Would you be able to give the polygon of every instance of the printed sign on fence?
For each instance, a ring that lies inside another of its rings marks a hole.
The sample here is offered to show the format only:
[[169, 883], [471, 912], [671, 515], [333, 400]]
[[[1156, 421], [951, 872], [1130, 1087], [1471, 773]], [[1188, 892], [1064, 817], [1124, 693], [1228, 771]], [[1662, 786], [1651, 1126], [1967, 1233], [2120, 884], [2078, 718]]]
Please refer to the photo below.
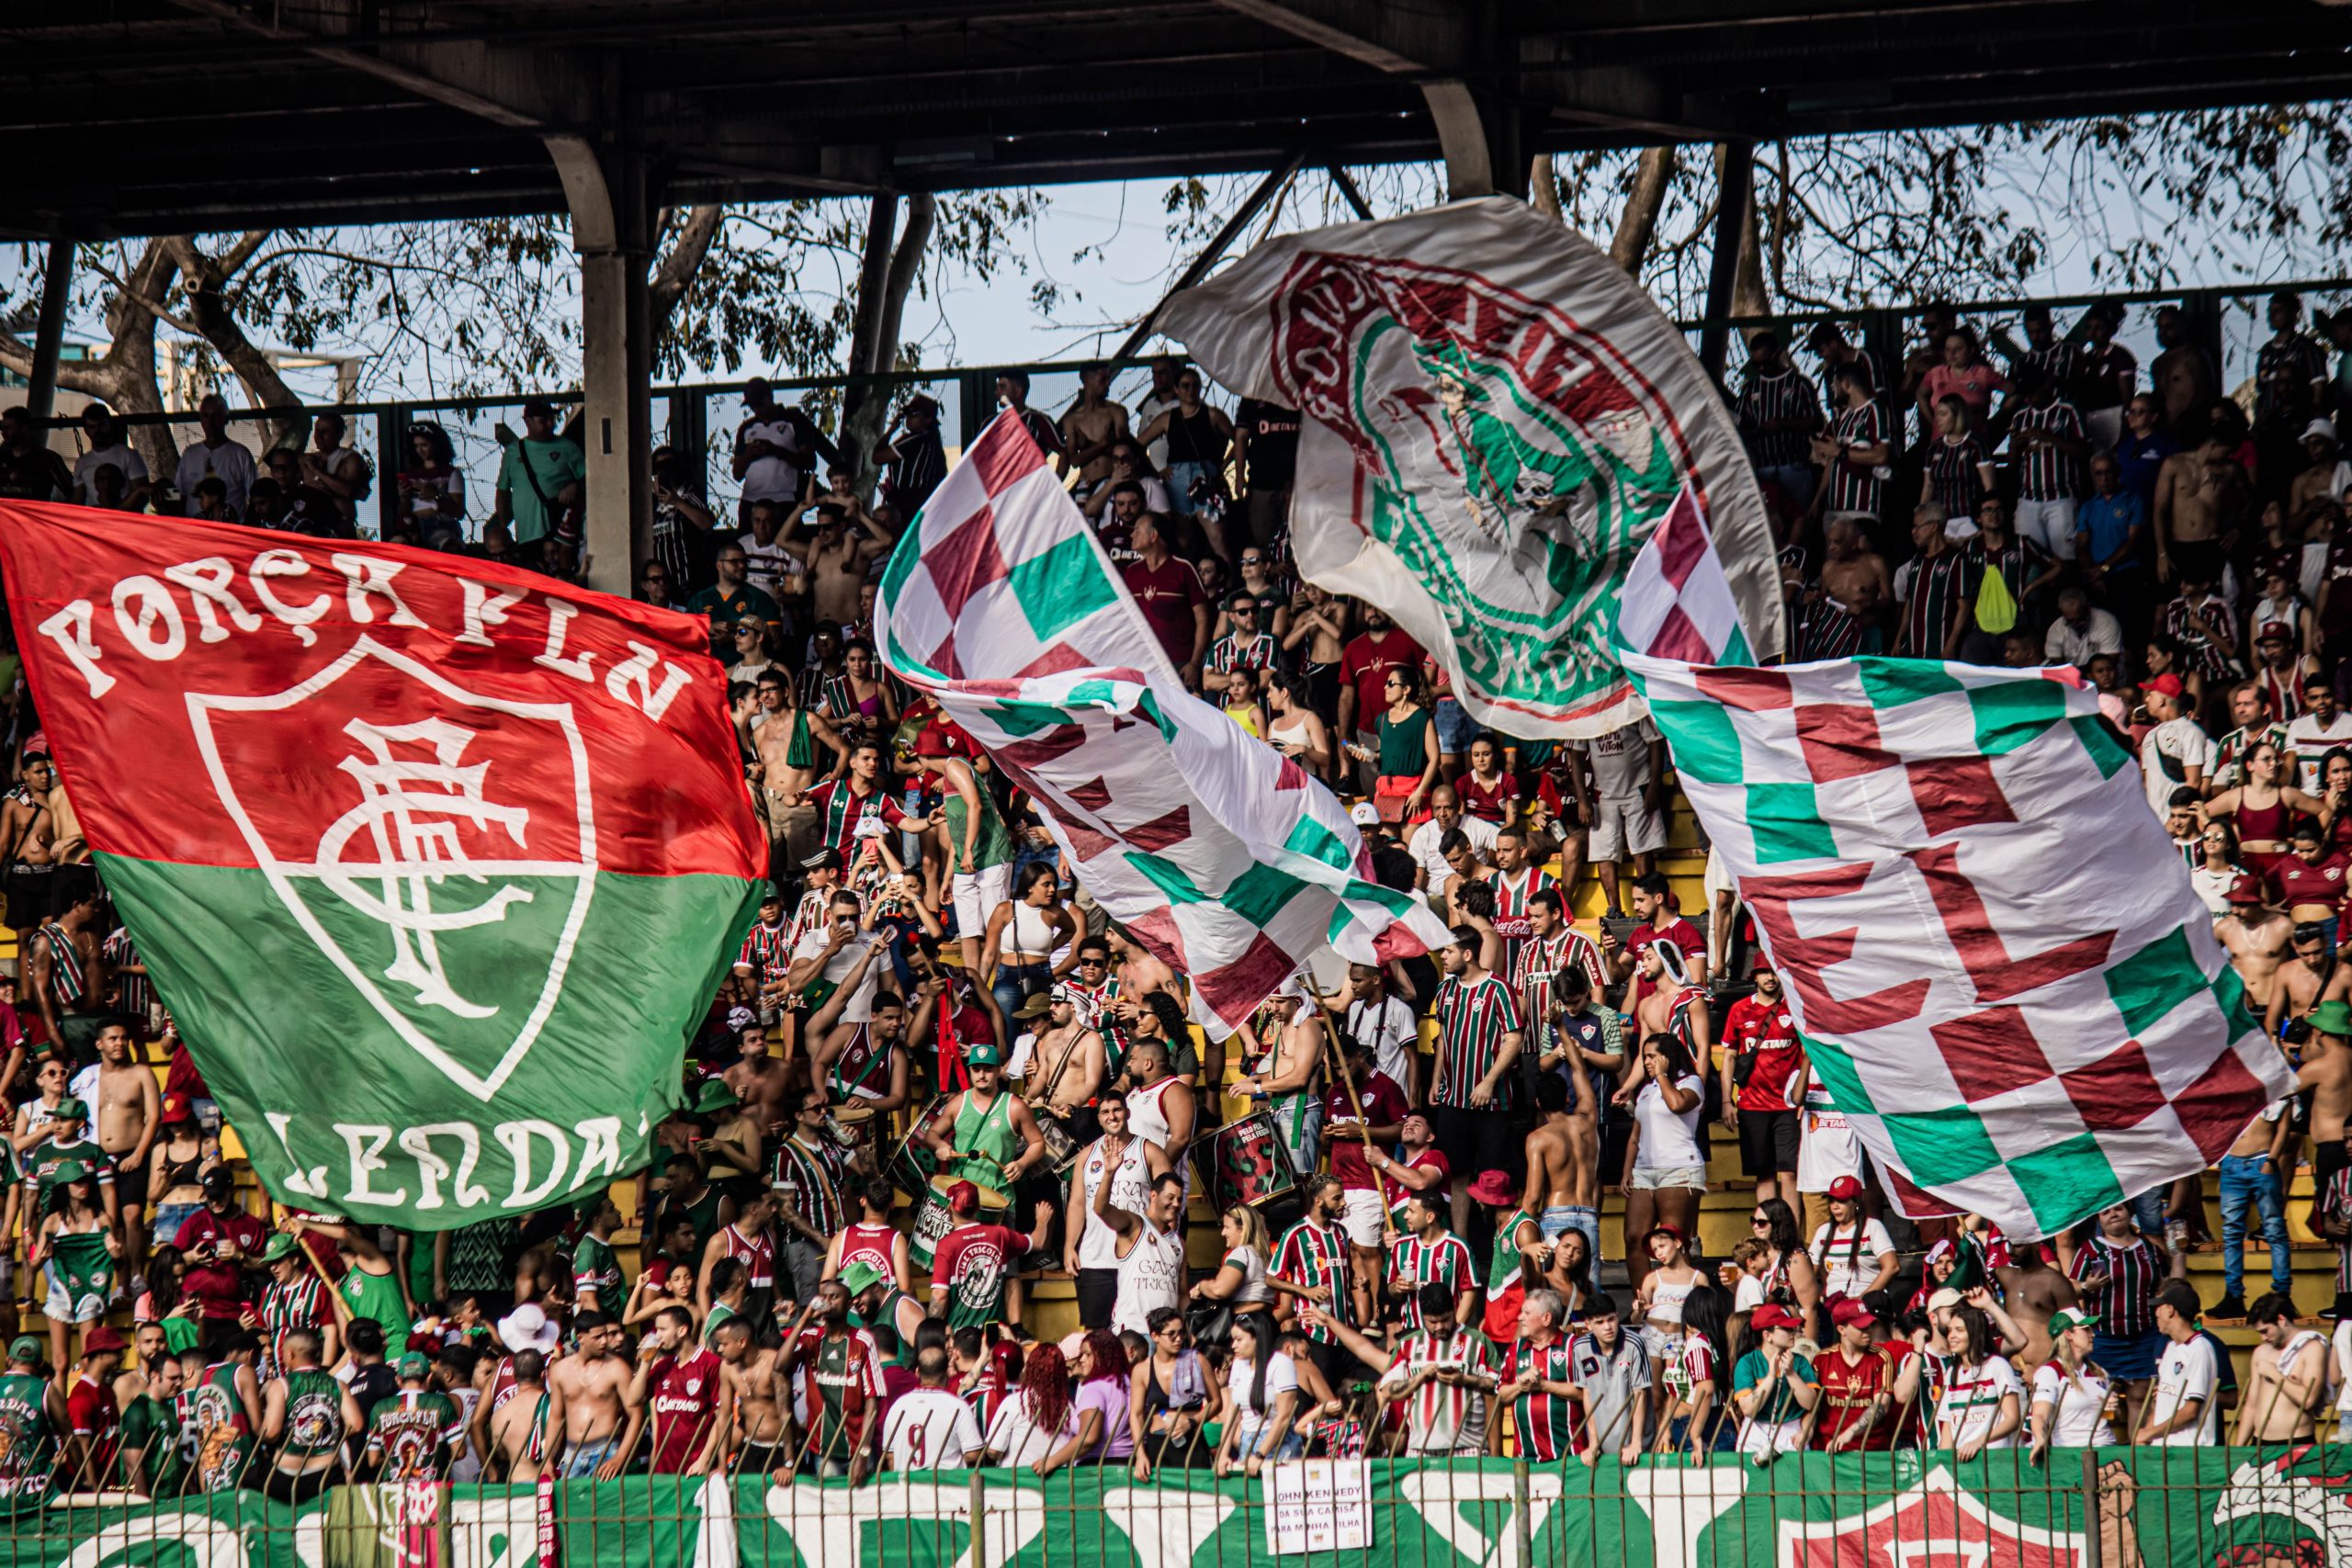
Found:
[[1266, 1469], [1268, 1549], [1274, 1556], [1368, 1549], [1373, 1538], [1370, 1466], [1368, 1460], [1316, 1460], [1280, 1462]]

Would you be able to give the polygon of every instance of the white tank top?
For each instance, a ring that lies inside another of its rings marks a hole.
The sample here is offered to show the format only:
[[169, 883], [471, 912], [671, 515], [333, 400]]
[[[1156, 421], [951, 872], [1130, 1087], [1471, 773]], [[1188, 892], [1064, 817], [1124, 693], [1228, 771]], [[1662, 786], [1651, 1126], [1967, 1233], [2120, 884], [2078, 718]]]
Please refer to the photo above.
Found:
[[[1086, 1218], [1077, 1251], [1080, 1269], [1115, 1269], [1120, 1263], [1116, 1247], [1118, 1233], [1095, 1213], [1092, 1201], [1103, 1178], [1105, 1162], [1100, 1139], [1087, 1149], [1083, 1163], [1080, 1201]], [[1143, 1213], [1148, 1191], [1143, 1140], [1131, 1136], [1124, 1157], [1113, 1175], [1112, 1202], [1139, 1216]]]
[[1050, 954], [1056, 937], [1054, 930], [1047, 922], [1044, 912], [1016, 899], [1012, 905], [1012, 917], [1000, 933], [1000, 953], [1008, 957], [1018, 953]]
[[1113, 1330], [1148, 1334], [1148, 1315], [1159, 1308], [1179, 1306], [1185, 1263], [1185, 1242], [1182, 1224], [1169, 1232], [1156, 1232], [1147, 1222], [1129, 1255], [1117, 1260], [1118, 1280], [1112, 1323]]
[[1648, 1316], [1649, 1322], [1679, 1324], [1682, 1323], [1684, 1303], [1697, 1281], [1697, 1278], [1680, 1282], [1668, 1281], [1661, 1276], [1654, 1275], [1651, 1289], [1651, 1304]]
[[1136, 1136], [1167, 1148], [1170, 1131], [1163, 1103], [1166, 1091], [1181, 1080], [1172, 1076], [1156, 1085], [1131, 1090], [1126, 1097], [1131, 1133]]

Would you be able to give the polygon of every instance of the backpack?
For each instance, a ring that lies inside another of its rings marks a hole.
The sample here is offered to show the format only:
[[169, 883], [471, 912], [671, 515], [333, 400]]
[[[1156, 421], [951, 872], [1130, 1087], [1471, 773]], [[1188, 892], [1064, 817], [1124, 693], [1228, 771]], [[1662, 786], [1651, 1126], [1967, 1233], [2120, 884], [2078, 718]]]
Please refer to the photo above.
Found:
[[1997, 564], [1989, 561], [1974, 602], [1973, 615], [1980, 631], [1997, 636], [2012, 630], [2018, 622], [2018, 604]]

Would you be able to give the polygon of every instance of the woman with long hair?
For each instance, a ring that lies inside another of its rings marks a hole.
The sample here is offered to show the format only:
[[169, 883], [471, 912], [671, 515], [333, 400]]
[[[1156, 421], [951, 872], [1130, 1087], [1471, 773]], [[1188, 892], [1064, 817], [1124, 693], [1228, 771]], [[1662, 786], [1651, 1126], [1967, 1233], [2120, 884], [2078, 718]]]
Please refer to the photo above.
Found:
[[2121, 1391], [2093, 1359], [2098, 1317], [2079, 1309], [2064, 1309], [2052, 1314], [2048, 1325], [2052, 1340], [2052, 1358], [2035, 1370], [2031, 1388], [2030, 1459], [2039, 1467], [2052, 1447], [2082, 1448], [2112, 1446], [2117, 1440], [2110, 1419], [2120, 1411]]
[[1080, 928], [1062, 900], [1055, 863], [1040, 860], [1022, 866], [1013, 879], [1011, 896], [991, 911], [980, 937], [979, 984], [989, 989], [1004, 1019], [1010, 1021], [1026, 997], [1049, 991], [1055, 978], [1053, 954], [1066, 949], [1070, 958], [1064, 970], [1073, 965]]
[[2024, 1388], [2008, 1359], [1993, 1353], [1994, 1331], [1990, 1317], [1977, 1306], [1963, 1304], [1951, 1308], [1944, 1333], [1945, 1371], [1934, 1402], [1934, 1447], [1952, 1449], [1956, 1459], [1966, 1461], [1987, 1449], [2015, 1448], [2023, 1424]]
[[1072, 1363], [1079, 1385], [1075, 1406], [1080, 1425], [1079, 1446], [1074, 1457], [1078, 1461], [1103, 1465], [1128, 1461], [1135, 1450], [1129, 1418], [1131, 1367], [1128, 1353], [1119, 1335], [1106, 1328], [1086, 1331]]
[[1730, 1450], [1735, 1430], [1724, 1396], [1731, 1366], [1726, 1336], [1728, 1299], [1717, 1289], [1702, 1285], [1693, 1288], [1682, 1302], [1681, 1335], [1671, 1340], [1660, 1373], [1667, 1399], [1657, 1450], [1661, 1454], [1686, 1455], [1692, 1465], [1703, 1464], [1708, 1454]]
[[1966, 400], [1956, 393], [1947, 393], [1932, 405], [1933, 434], [1928, 446], [1927, 484], [1931, 498], [1943, 505], [1950, 518], [1973, 518], [1984, 497], [1993, 490], [1996, 477], [1994, 466], [1973, 431], [1973, 423]]
[[1293, 1427], [1299, 1386], [1295, 1363], [1278, 1348], [1277, 1330], [1270, 1315], [1257, 1312], [1236, 1318], [1232, 1357], [1226, 1371], [1226, 1393], [1233, 1414], [1225, 1423], [1215, 1467], [1219, 1478], [1238, 1472], [1255, 1477], [1263, 1463], [1302, 1455], [1305, 1446]]
[[1220, 1223], [1220, 1233], [1226, 1250], [1215, 1275], [1192, 1286], [1188, 1300], [1228, 1302], [1238, 1314], [1267, 1311], [1273, 1292], [1267, 1280], [1272, 1262], [1272, 1241], [1262, 1215], [1250, 1204], [1237, 1202], [1227, 1210]]
[[1136, 1361], [1131, 1373], [1129, 1419], [1134, 1446], [1132, 1472], [1137, 1482], [1148, 1482], [1158, 1468], [1198, 1468], [1209, 1461], [1209, 1449], [1200, 1440], [1204, 1426], [1223, 1416], [1223, 1384], [1199, 1351], [1192, 1347], [1182, 1310], [1165, 1305], [1148, 1314], [1146, 1324], [1151, 1354]]
[[1431, 709], [1425, 704], [1423, 676], [1418, 665], [1403, 664], [1388, 670], [1384, 681], [1385, 707], [1376, 718], [1376, 746], [1350, 741], [1345, 749], [1351, 758], [1374, 763], [1374, 802], [1385, 825], [1399, 826], [1417, 820], [1440, 776], [1441, 747]]
[[2233, 818], [2241, 863], [2257, 877], [2266, 877], [2292, 854], [2290, 833], [2297, 813], [2317, 818], [2326, 811], [2325, 803], [2284, 782], [2285, 770], [2280, 746], [2267, 738], [2255, 740], [2243, 754], [2244, 783], [2215, 795], [2202, 807], [2206, 821]]
[[445, 428], [435, 422], [419, 421], [409, 425], [410, 463], [397, 473], [395, 480], [402, 513], [416, 525], [421, 539], [431, 527], [453, 528], [462, 524], [464, 513], [464, 475], [455, 463], [453, 444]]
[[[1625, 1234], [1645, 1236], [1663, 1225], [1684, 1236], [1692, 1232], [1704, 1190], [1704, 1159], [1697, 1141], [1698, 1122], [1703, 1113], [1704, 1087], [1695, 1071], [1690, 1048], [1675, 1035], [1658, 1031], [1643, 1038], [1638, 1076], [1615, 1095], [1616, 1102], [1633, 1107], [1634, 1129], [1625, 1157]], [[1628, 1260], [1637, 1297], [1648, 1265], [1638, 1254]], [[1644, 958], [1665, 944], [1654, 942]]]
[[2199, 863], [2191, 867], [2192, 886], [2211, 913], [2217, 917], [2228, 912], [2228, 892], [2245, 869], [2239, 862], [2236, 834], [2229, 821], [2208, 821], [2201, 830]]
[[48, 1282], [43, 1310], [48, 1322], [52, 1367], [62, 1369], [74, 1365], [68, 1352], [72, 1325], [101, 1324], [112, 1303], [118, 1265], [125, 1249], [101, 1206], [96, 1174], [79, 1161], [68, 1159], [54, 1170], [49, 1213], [42, 1220], [27, 1258], [28, 1269], [47, 1266]]
[[1268, 716], [1264, 739], [1316, 778], [1329, 778], [1334, 758], [1330, 730], [1322, 716], [1314, 710], [1308, 680], [1303, 675], [1268, 679], [1264, 693]]
[[1583, 1230], [1572, 1227], [1553, 1240], [1550, 1264], [1544, 1277], [1550, 1287], [1561, 1295], [1570, 1324], [1581, 1317], [1586, 1301], [1596, 1292], [1590, 1277], [1593, 1261], [1590, 1239]]
[[843, 653], [843, 673], [821, 682], [817, 711], [854, 744], [859, 739], [879, 742], [886, 739], [899, 719], [899, 703], [889, 682], [878, 673], [872, 644], [861, 638], [848, 643]]
[[1026, 1466], [1040, 1478], [1070, 1461], [1077, 1450], [1080, 1430], [1067, 1360], [1057, 1345], [1047, 1343], [1033, 1347], [1025, 1357], [1015, 1395], [1001, 1401], [989, 1423], [983, 1443], [989, 1465]]
[[2330, 851], [2352, 851], [2352, 750], [2335, 746], [2322, 755], [2319, 770], [2323, 806], [2320, 821], [2327, 835], [2325, 842]]
[[1818, 1273], [1804, 1246], [1796, 1212], [1787, 1201], [1777, 1197], [1758, 1201], [1751, 1211], [1750, 1236], [1765, 1249], [1765, 1264], [1759, 1275], [1748, 1275], [1733, 1264], [1724, 1264], [1717, 1272], [1724, 1286], [1735, 1292], [1734, 1311], [1744, 1310], [1769, 1300], [1797, 1312], [1805, 1324], [1814, 1324], [1821, 1295]]
[[1690, 1261], [1687, 1234], [1675, 1224], [1660, 1222], [1643, 1233], [1639, 1250], [1649, 1263], [1634, 1292], [1635, 1315], [1645, 1319], [1659, 1352], [1653, 1359], [1663, 1359], [1667, 1347], [1680, 1330], [1684, 1305], [1693, 1291], [1708, 1287], [1706, 1272]]

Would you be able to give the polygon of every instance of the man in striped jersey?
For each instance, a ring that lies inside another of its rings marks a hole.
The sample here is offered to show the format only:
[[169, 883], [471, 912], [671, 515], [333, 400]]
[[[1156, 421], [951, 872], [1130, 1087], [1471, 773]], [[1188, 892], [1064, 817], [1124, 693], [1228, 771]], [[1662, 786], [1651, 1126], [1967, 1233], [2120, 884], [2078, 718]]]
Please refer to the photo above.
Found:
[[1490, 1400], [1498, 1382], [1492, 1346], [1484, 1337], [1459, 1326], [1468, 1298], [1456, 1302], [1449, 1286], [1434, 1281], [1423, 1286], [1415, 1300], [1417, 1318], [1434, 1326], [1418, 1328], [1403, 1337], [1378, 1385], [1386, 1396], [1407, 1403], [1407, 1452], [1415, 1456], [1482, 1455], [1487, 1451]]
[[1335, 1381], [1340, 1356], [1337, 1337], [1330, 1326], [1333, 1322], [1353, 1325], [1354, 1310], [1348, 1239], [1340, 1223], [1345, 1201], [1345, 1190], [1337, 1176], [1327, 1174], [1311, 1177], [1306, 1184], [1306, 1205], [1302, 1218], [1282, 1235], [1274, 1256], [1272, 1273], [1278, 1293], [1312, 1302], [1322, 1310], [1315, 1320], [1301, 1319], [1315, 1362], [1327, 1381]]
[[[1509, 1128], [1510, 1075], [1522, 1044], [1521, 1018], [1511, 987], [1479, 964], [1480, 933], [1468, 924], [1453, 928], [1453, 940], [1440, 953], [1445, 972], [1432, 1008], [1441, 1028], [1430, 1096], [1437, 1143], [1455, 1173], [1503, 1169], [1516, 1182], [1523, 1173], [1523, 1152]], [[1471, 1199], [1466, 1185], [1457, 1179], [1451, 1192], [1455, 1230], [1465, 1229]]]
[[2050, 557], [2063, 561], [2074, 559], [2076, 511], [2082, 491], [2081, 462], [2089, 448], [2078, 411], [2060, 395], [2058, 384], [2041, 367], [2019, 366], [2007, 414], [2011, 455], [2023, 468], [2014, 524], [2020, 536], [2037, 543]]
[[1880, 470], [1892, 461], [1894, 430], [1883, 407], [1873, 399], [1874, 386], [1868, 367], [1859, 359], [1841, 363], [1834, 372], [1838, 408], [1826, 432], [1811, 442], [1812, 460], [1824, 469], [1827, 491], [1825, 502], [1825, 520], [1848, 518], [1867, 525], [1876, 521], [1883, 500]]
[[755, 923], [747, 932], [732, 967], [735, 975], [752, 979], [758, 990], [757, 1009], [762, 1024], [774, 1028], [781, 1019], [782, 982], [789, 967], [792, 934], [783, 917], [783, 897], [772, 886], [763, 894]]
[[805, 797], [817, 810], [820, 843], [839, 852], [846, 863], [855, 847], [855, 828], [861, 818], [878, 816], [888, 829], [919, 833], [929, 828], [928, 817], [909, 815], [881, 782], [882, 752], [876, 742], [866, 740], [854, 745], [849, 752], [847, 773], [817, 784]]
[[1515, 973], [1517, 954], [1533, 931], [1529, 919], [1531, 899], [1541, 893], [1557, 893], [1558, 884], [1538, 863], [1524, 829], [1508, 825], [1498, 831], [1491, 852], [1497, 873], [1490, 882], [1495, 893], [1494, 927], [1506, 939], [1502, 972], [1507, 976]]
[[2119, 1202], [2100, 1211], [2096, 1233], [2076, 1251], [2068, 1272], [2084, 1308], [2098, 1316], [2101, 1325], [2094, 1341], [2093, 1360], [2129, 1392], [2154, 1376], [2162, 1339], [2155, 1332], [2154, 1296], [2165, 1280], [2166, 1265], [2163, 1253], [2135, 1227], [2131, 1202]]
[[1738, 425], [1759, 479], [1781, 490], [1793, 512], [1802, 514], [1809, 508], [1817, 475], [1806, 458], [1807, 441], [1823, 424], [1820, 404], [1810, 383], [1786, 361], [1778, 336], [1768, 330], [1749, 340], [1745, 382], [1736, 411]]
[[2079, 344], [2057, 336], [2049, 305], [2038, 301], [2024, 305], [2019, 316], [2030, 345], [2013, 363], [2011, 377], [2013, 386], [2030, 369], [2038, 369], [2061, 388], [2070, 387], [2082, 376], [2085, 356]]
[[271, 1236], [261, 1256], [271, 1280], [265, 1288], [257, 1318], [249, 1318], [244, 1325], [265, 1335], [264, 1381], [281, 1375], [288, 1364], [283, 1351], [287, 1336], [298, 1329], [309, 1329], [322, 1337], [321, 1365], [333, 1365], [340, 1357], [337, 1325], [322, 1280], [307, 1263], [294, 1236], [281, 1232]]
[[1501, 1371], [1506, 1380], [1498, 1392], [1498, 1400], [1510, 1404], [1520, 1459], [1546, 1463], [1565, 1460], [1581, 1441], [1579, 1392], [1575, 1380], [1571, 1343], [1564, 1331], [1567, 1316], [1566, 1305], [1556, 1291], [1539, 1289], [1527, 1292], [1519, 1308], [1519, 1336], [1502, 1358]]
[[[1956, 660], [1968, 621], [1967, 610], [1975, 584], [1970, 558], [1952, 536], [1951, 520], [1942, 503], [1927, 500], [1915, 508], [1912, 534], [1916, 555], [1894, 574], [1894, 592], [1900, 605], [1897, 654], [1903, 657], [1931, 660]], [[1972, 538], [1976, 529], [1973, 521], [1962, 518], [1960, 532]]]
[[1268, 617], [1259, 596], [1245, 590], [1232, 595], [1225, 609], [1232, 628], [1211, 647], [1201, 683], [1210, 691], [1224, 691], [1228, 684], [1230, 673], [1236, 671], [1272, 671], [1277, 668], [1279, 647], [1265, 624]]
[[845, 1227], [849, 1216], [840, 1195], [844, 1165], [823, 1129], [829, 1104], [827, 1090], [813, 1088], [801, 1091], [792, 1133], [780, 1144], [773, 1164], [771, 1180], [781, 1201], [776, 1212], [784, 1232], [779, 1261], [797, 1300], [808, 1301], [822, 1274], [825, 1255], [831, 1236]]
[[1475, 1283], [1475, 1265], [1466, 1246], [1445, 1227], [1446, 1204], [1436, 1192], [1416, 1194], [1404, 1206], [1408, 1233], [1391, 1247], [1386, 1284], [1389, 1296], [1402, 1298], [1401, 1324], [1408, 1332], [1424, 1330], [1431, 1325], [1427, 1307], [1431, 1287], [1442, 1287], [1447, 1305], [1457, 1324], [1466, 1325], [1476, 1318], [1481, 1292]]

